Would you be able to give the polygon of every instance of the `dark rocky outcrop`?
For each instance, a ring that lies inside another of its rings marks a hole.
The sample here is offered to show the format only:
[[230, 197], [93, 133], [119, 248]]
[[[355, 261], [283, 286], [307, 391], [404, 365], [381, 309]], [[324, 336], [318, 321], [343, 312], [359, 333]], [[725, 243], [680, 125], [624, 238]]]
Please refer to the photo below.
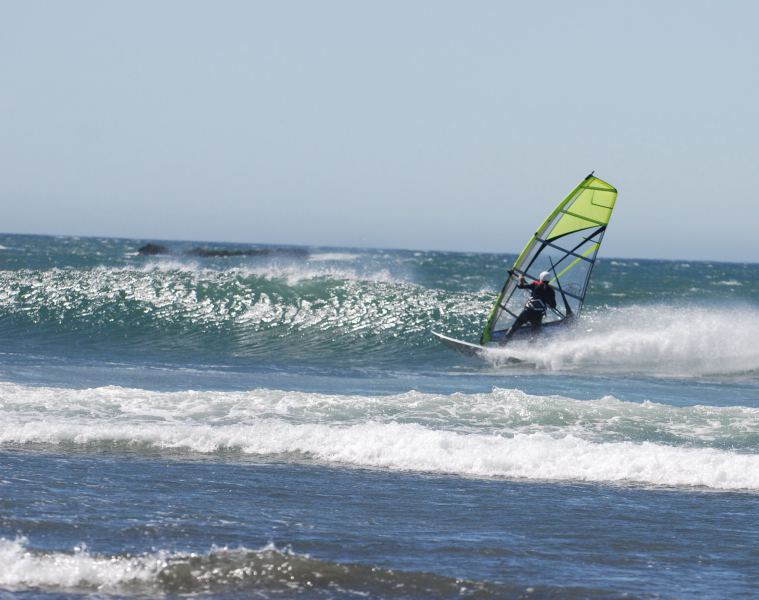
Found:
[[267, 256], [278, 257], [282, 256], [287, 257], [302, 258], [308, 256], [308, 251], [300, 248], [254, 248], [232, 249], [218, 248], [196, 247], [184, 252], [178, 253], [171, 250], [167, 247], [159, 244], [148, 243], [138, 249], [138, 255], [143, 256], [170, 255], [189, 256], [206, 258], [219, 257], [265, 257]]
[[142, 256], [150, 256], [166, 254], [170, 254], [169, 250], [166, 246], [150, 243], [138, 248], [138, 254]]

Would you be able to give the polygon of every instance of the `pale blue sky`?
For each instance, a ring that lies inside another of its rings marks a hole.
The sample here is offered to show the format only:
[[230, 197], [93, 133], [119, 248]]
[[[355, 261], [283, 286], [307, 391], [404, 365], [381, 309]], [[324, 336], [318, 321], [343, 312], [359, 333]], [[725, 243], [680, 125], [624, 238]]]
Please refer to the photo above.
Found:
[[4, 209], [0, 231], [13, 232], [508, 252], [518, 250], [553, 206], [592, 168], [621, 191], [602, 255], [759, 261], [759, 4], [754, 2], [417, 2], [303, 1], [41, 2], [0, 0], [0, 195]]

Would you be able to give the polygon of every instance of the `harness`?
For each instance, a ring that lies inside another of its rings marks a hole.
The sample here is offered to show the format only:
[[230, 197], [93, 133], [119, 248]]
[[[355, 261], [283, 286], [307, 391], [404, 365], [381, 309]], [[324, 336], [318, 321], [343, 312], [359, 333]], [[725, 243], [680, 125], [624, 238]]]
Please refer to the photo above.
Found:
[[537, 298], [531, 298], [526, 301], [525, 307], [531, 310], [535, 311], [540, 312], [545, 316], [547, 312], [547, 307], [546, 303], [542, 300]]

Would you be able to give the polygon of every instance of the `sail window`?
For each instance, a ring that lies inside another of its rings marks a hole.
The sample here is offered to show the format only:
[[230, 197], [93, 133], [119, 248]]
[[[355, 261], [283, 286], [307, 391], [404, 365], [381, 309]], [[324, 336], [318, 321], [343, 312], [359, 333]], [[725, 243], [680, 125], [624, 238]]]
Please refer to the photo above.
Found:
[[547, 270], [550, 274], [549, 282], [556, 293], [557, 309], [548, 311], [544, 323], [558, 323], [577, 316], [583, 305], [592, 269], [616, 200], [617, 189], [591, 174], [572, 191], [555, 209], [528, 243], [515, 263], [491, 312], [481, 339], [482, 345], [500, 337], [513, 325], [529, 297], [529, 291], [517, 288], [517, 277], [521, 274], [529, 281], [538, 278], [539, 273]]

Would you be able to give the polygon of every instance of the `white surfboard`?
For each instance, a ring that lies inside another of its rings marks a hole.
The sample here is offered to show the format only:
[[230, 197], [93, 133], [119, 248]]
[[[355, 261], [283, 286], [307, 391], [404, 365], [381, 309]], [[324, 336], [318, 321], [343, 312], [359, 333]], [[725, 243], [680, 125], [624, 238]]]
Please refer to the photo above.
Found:
[[467, 356], [476, 356], [485, 352], [485, 347], [478, 344], [474, 344], [460, 340], [432, 331], [431, 333], [447, 346]]
[[460, 340], [432, 331], [431, 333], [443, 343], [447, 346], [467, 356], [483, 357], [489, 353], [492, 358], [498, 363], [503, 364], [521, 364], [526, 362], [513, 356], [506, 356], [496, 347], [489, 347]]

